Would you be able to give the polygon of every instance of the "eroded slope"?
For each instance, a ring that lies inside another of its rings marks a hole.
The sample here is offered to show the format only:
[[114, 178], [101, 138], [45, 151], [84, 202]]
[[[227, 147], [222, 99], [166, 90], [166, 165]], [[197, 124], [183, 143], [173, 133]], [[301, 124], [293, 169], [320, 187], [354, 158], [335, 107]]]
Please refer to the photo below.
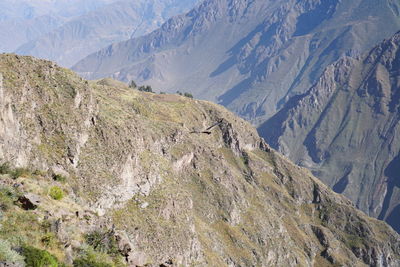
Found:
[[[31, 221], [23, 220], [20, 225], [29, 224], [32, 231], [14, 225], [14, 230], [20, 236], [17, 240], [0, 231], [0, 238], [9, 242], [16, 251], [28, 241], [30, 245], [51, 250], [61, 261], [78, 266], [79, 260], [90, 252], [101, 253], [110, 266], [128, 263], [132, 266], [263, 266], [367, 266], [398, 266], [400, 253], [399, 236], [384, 223], [368, 217], [351, 206], [350, 202], [326, 187], [304, 169], [297, 167], [269, 148], [250, 125], [217, 105], [174, 95], [160, 95], [135, 91], [123, 84], [112, 80], [88, 82], [50, 62], [11, 55], [0, 55], [0, 151], [3, 162], [8, 161], [13, 167], [22, 167], [41, 171], [6, 174], [2, 176], [3, 187], [11, 186], [19, 191], [10, 195], [33, 193], [43, 199], [37, 210], [25, 211], [13, 204], [4, 212], [3, 221], [18, 214], [34, 217]], [[65, 197], [57, 202], [50, 199], [47, 188], [57, 186], [63, 189]], [[94, 231], [103, 235], [102, 244], [118, 244], [99, 251], [103, 246], [93, 242], [94, 237], [85, 235]], [[42, 239], [45, 232], [54, 234], [56, 242], [50, 245]], [[51, 222], [48, 228], [35, 227], [43, 221]], [[61, 213], [53, 212], [54, 206], [65, 206]], [[58, 174], [66, 178], [66, 183], [60, 183]]]

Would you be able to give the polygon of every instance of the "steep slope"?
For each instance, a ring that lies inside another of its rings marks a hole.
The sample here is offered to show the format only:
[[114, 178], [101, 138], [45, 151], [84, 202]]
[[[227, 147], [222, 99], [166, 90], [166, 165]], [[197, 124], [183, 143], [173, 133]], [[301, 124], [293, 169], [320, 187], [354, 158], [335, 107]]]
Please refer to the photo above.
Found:
[[[62, 69], [50, 62], [12, 55], [0, 55], [0, 155], [3, 160], [0, 196], [4, 201], [0, 234], [1, 252], [7, 251], [10, 258], [21, 262], [21, 257], [16, 254], [20, 246], [26, 262], [33, 248], [26, 245], [47, 249], [67, 264], [83, 267], [85, 262], [107, 261], [110, 265], [128, 263], [132, 266], [375, 266], [398, 266], [400, 262], [400, 237], [383, 222], [370, 218], [350, 205], [350, 201], [330, 190], [304, 169], [297, 167], [269, 148], [250, 125], [218, 105], [175, 95], [160, 95], [139, 92], [113, 80], [86, 82], [68, 70]], [[25, 209], [38, 205], [34, 211], [25, 211], [13, 204], [12, 197]], [[7, 167], [5, 161], [18, 168], [14, 170]]]
[[0, 52], [14, 52], [18, 47], [27, 42], [35, 39], [42, 35], [46, 34], [63, 24], [73, 17], [77, 17], [117, 0], [30, 0], [2, 0], [0, 3], [0, 33]]
[[400, 33], [397, 33], [394, 37], [384, 42], [365, 55], [356, 59], [345, 58], [328, 67], [317, 83], [305, 94], [297, 97], [276, 115], [258, 129], [269, 143], [294, 161], [313, 170], [315, 174], [336, 191], [345, 194], [359, 207], [372, 216], [384, 219], [400, 232], [399, 210], [400, 206], [399, 183], [400, 119], [399, 107], [400, 99], [399, 83], [400, 79], [399, 69], [400, 65]]
[[344, 55], [354, 55], [371, 48], [383, 39], [391, 36], [398, 30], [400, 25], [398, 1], [386, 0], [381, 1], [369, 0], [344, 1], [296, 0], [284, 1], [258, 0], [207, 0], [186, 15], [171, 19], [158, 30], [147, 36], [112, 45], [86, 58], [74, 66], [74, 70], [89, 78], [113, 77], [123, 81], [133, 80], [159, 87], [164, 86], [170, 93], [179, 90], [188, 90], [197, 97], [222, 104], [239, 115], [258, 124], [273, 115], [291, 95], [307, 90], [316, 80], [326, 66]]
[[150, 32], [161, 25], [164, 21], [173, 16], [188, 10], [194, 6], [197, 0], [145, 0], [137, 1], [126, 0], [122, 1], [117, 1], [82, 16], [74, 19], [52, 31], [28, 42], [19, 47], [15, 52], [24, 55], [31, 55], [42, 58], [53, 60], [65, 66], [71, 66], [81, 59], [94, 52], [109, 45], [114, 42], [124, 41], [133, 37], [139, 36]]

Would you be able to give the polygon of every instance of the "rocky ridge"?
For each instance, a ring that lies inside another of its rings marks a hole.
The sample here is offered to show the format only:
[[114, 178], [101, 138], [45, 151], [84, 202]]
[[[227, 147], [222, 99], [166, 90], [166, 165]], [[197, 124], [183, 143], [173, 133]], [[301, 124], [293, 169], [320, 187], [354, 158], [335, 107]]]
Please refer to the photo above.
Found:
[[[1, 206], [0, 249], [0, 260], [4, 261], [4, 245], [16, 261], [23, 261], [15, 255], [28, 241], [31, 246], [48, 250], [61, 262], [76, 266], [86, 261], [103, 260], [109, 266], [319, 266], [398, 266], [400, 262], [399, 236], [383, 222], [370, 218], [353, 207], [349, 200], [331, 191], [305, 169], [296, 166], [270, 148], [258, 135], [255, 129], [220, 106], [210, 103], [176, 95], [165, 95], [139, 92], [113, 80], [85, 81], [70, 71], [60, 68], [51, 62], [12, 55], [0, 55], [0, 157], [2, 158], [0, 196], [9, 205]], [[30, 203], [38, 207], [32, 210], [24, 210], [20, 203]], [[60, 195], [54, 187], [60, 188], [65, 196]], [[11, 168], [6, 168], [5, 162], [9, 162]]]
[[111, 77], [127, 82], [131, 80], [152, 85], [170, 92], [181, 90], [189, 91], [197, 97], [219, 103], [257, 126], [275, 114], [291, 96], [307, 91], [315, 82], [327, 66], [345, 55], [354, 56], [370, 49], [378, 43], [394, 34], [399, 28], [399, 3], [391, 0], [322, 1], [318, 0], [285, 1], [245, 0], [241, 1], [223, 0], [205, 0], [197, 7], [186, 14], [169, 20], [157, 30], [146, 36], [111, 45], [89, 56], [72, 68], [87, 78]]
[[399, 58], [400, 32], [384, 41], [369, 52], [357, 58], [345, 58], [328, 67], [315, 85], [306, 93], [293, 98], [283, 109], [258, 129], [270, 144], [295, 162], [312, 170], [314, 174], [336, 191], [347, 196], [360, 208], [372, 216], [386, 220], [395, 230], [400, 231], [399, 218], [399, 162], [400, 141], [399, 106], [400, 101], [399, 86]]

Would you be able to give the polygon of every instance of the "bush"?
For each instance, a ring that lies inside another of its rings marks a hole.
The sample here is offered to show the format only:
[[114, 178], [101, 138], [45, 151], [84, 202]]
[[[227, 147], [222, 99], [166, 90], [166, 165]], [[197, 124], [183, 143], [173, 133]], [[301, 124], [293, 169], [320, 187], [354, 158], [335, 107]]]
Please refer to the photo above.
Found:
[[51, 197], [56, 200], [61, 200], [64, 196], [64, 192], [61, 188], [57, 186], [54, 186], [50, 188], [49, 193], [50, 197]]
[[185, 92], [184, 95], [184, 96], [189, 98], [193, 98], [193, 95], [190, 93]]
[[109, 263], [98, 261], [96, 257], [93, 257], [83, 256], [78, 258], [73, 261], [73, 266], [76, 267], [113, 267], [113, 265]]
[[41, 250], [30, 246], [24, 246], [22, 249], [22, 254], [25, 256], [25, 260], [26, 266], [35, 267], [57, 267], [59, 266], [57, 258], [45, 250]]
[[16, 168], [15, 170], [11, 172], [11, 177], [14, 179], [18, 179], [16, 178], [22, 177], [29, 176], [31, 173], [29, 169], [23, 168]]
[[131, 89], [137, 88], [137, 84], [132, 80], [129, 84], [129, 88], [133, 88]]
[[100, 253], [95, 252], [92, 248], [88, 247], [83, 250], [82, 249], [82, 254], [79, 258], [74, 259], [73, 264], [74, 267], [112, 267], [114, 266], [107, 255]]
[[7, 174], [11, 173], [11, 169], [9, 163], [7, 162], [3, 163], [0, 166], [0, 174]]
[[49, 248], [54, 247], [57, 243], [57, 239], [54, 233], [46, 233], [41, 239], [42, 244], [47, 248]]
[[53, 176], [53, 180], [55, 181], [62, 182], [62, 183], [66, 182], [67, 178], [65, 176], [58, 174], [54, 174]]
[[92, 233], [86, 234], [85, 239], [87, 244], [89, 244], [95, 250], [99, 252], [106, 253], [110, 255], [114, 255], [118, 254], [118, 247], [115, 239], [113, 234], [110, 232], [93, 231]]
[[7, 211], [13, 206], [14, 202], [16, 199], [17, 198], [15, 193], [9, 188], [7, 188], [3, 187], [5, 188], [0, 188], [0, 209], [3, 211]]
[[140, 91], [147, 92], [153, 92], [152, 87], [150, 86], [141, 86], [137, 89]]
[[22, 264], [24, 261], [24, 257], [17, 253], [16, 251], [12, 250], [11, 246], [9, 242], [4, 240], [0, 240], [0, 260], [1, 262], [14, 263], [18, 265], [18, 264]]

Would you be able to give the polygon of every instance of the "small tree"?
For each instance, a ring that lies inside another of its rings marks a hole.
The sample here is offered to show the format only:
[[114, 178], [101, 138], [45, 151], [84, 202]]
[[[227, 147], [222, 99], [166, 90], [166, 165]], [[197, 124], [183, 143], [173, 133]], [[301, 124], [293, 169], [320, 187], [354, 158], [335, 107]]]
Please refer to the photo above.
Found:
[[135, 89], [136, 87], [137, 89], [137, 85], [132, 79], [131, 82], [129, 84], [129, 88]]
[[152, 87], [148, 85], [146, 86], [141, 86], [137, 89], [140, 91], [147, 92], [153, 92]]
[[185, 92], [184, 95], [184, 96], [189, 98], [193, 98], [193, 95], [190, 93]]

